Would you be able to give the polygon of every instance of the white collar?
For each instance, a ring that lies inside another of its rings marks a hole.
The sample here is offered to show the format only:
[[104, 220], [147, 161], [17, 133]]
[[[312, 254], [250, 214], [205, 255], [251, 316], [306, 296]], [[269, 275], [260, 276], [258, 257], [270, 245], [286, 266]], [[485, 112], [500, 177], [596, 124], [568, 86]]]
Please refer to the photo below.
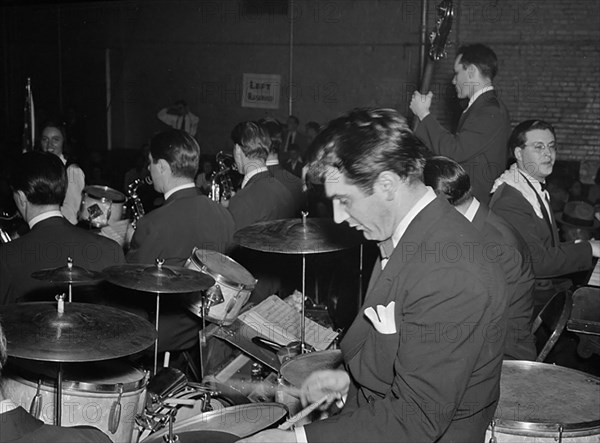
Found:
[[267, 159], [266, 163], [266, 167], [267, 166], [279, 165], [279, 160], [276, 158], [272, 159]]
[[241, 185], [242, 190], [245, 186], [246, 186], [249, 180], [254, 176], [262, 172], [268, 171], [268, 169], [266, 165], [257, 168], [251, 171], [246, 174], [245, 175]]
[[[516, 162], [515, 162], [499, 177], [495, 181], [491, 191], [493, 194], [501, 184], [505, 183], [511, 186], [521, 193], [526, 200], [530, 203], [536, 214], [540, 219], [544, 218], [537, 195], [544, 197], [542, 200], [550, 214], [550, 209], [546, 199], [550, 197], [541, 191], [541, 185], [539, 181], [531, 176], [527, 171], [519, 168]], [[533, 189], [527, 184], [527, 180], [532, 184]]]
[[63, 154], [61, 153], [62, 154], [58, 155], [59, 159], [62, 161], [63, 165], [66, 165], [67, 161]]
[[58, 210], [50, 210], [48, 211], [38, 215], [33, 218], [28, 222], [30, 229], [32, 229], [34, 225], [42, 221], [52, 217], [63, 217], [61, 212]]
[[474, 196], [467, 210], [463, 215], [471, 222], [473, 222], [473, 220], [480, 206], [480, 203]]
[[476, 99], [480, 97], [483, 94], [490, 91], [494, 90], [493, 84], [489, 86], [486, 86], [474, 93], [472, 97], [470, 98], [469, 103], [465, 111], [474, 103]]
[[180, 190], [185, 189], [196, 187], [194, 182], [190, 182], [182, 185], [177, 186], [173, 188], [164, 194], [164, 200], [166, 201], [171, 195]]

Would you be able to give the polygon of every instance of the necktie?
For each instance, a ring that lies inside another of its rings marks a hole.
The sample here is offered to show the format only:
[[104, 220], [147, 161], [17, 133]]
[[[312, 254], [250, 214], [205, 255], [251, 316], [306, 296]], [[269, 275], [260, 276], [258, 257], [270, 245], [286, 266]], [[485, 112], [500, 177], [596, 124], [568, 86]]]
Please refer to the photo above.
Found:
[[[553, 224], [545, 204], [544, 203], [532, 183], [523, 175], [523, 177], [527, 183], [534, 192], [538, 201], [543, 217], [547, 224], [549, 228], [552, 240], [552, 246], [555, 246], [554, 231]], [[546, 189], [546, 184], [539, 182], [541, 186], [541, 191], [544, 196], [544, 198], [548, 203], [549, 208], [550, 206], [548, 193]]]
[[390, 258], [393, 252], [394, 248], [393, 242], [391, 238], [390, 238], [386, 240], [378, 243], [378, 248], [379, 246], [380, 252], [381, 260], [386, 260]]

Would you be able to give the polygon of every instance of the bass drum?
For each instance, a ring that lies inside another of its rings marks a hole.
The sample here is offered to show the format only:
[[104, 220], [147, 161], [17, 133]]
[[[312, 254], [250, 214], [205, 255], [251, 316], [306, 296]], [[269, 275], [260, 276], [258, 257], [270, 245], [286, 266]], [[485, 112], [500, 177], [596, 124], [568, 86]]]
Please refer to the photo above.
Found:
[[600, 442], [600, 378], [578, 371], [554, 365], [527, 361], [504, 361], [502, 371], [500, 387], [500, 400], [493, 420], [488, 429], [485, 441], [510, 442], [552, 443], [561, 442], [580, 442], [585, 443]]
[[95, 228], [101, 228], [115, 223], [119, 221], [123, 218], [123, 211], [126, 198], [124, 194], [107, 186], [91, 185], [84, 188], [82, 192], [82, 199], [79, 214], [79, 219], [88, 223]]
[[[147, 373], [137, 369], [121, 360], [90, 363], [76, 363], [63, 365], [62, 408], [61, 425], [67, 427], [80, 425], [93, 426], [101, 430], [115, 442], [132, 442], [136, 415], [143, 409], [145, 402], [145, 388], [147, 381]], [[53, 364], [15, 359], [11, 359], [3, 376], [4, 393], [18, 405], [29, 411], [39, 390], [38, 414], [34, 413], [38, 418], [48, 424], [54, 424], [56, 392], [57, 366]]]

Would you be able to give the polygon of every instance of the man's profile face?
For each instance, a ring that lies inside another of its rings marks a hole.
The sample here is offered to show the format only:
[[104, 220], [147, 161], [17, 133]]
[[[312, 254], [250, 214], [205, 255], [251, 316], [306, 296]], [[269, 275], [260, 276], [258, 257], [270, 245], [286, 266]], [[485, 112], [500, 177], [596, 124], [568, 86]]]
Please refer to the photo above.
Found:
[[534, 129], [525, 134], [526, 141], [523, 146], [515, 148], [515, 155], [518, 167], [526, 172], [538, 181], [543, 182], [552, 173], [553, 167], [556, 157], [556, 145], [555, 138], [551, 131], [546, 129]]
[[473, 90], [474, 86], [473, 79], [470, 78], [469, 74], [468, 67], [466, 68], [461, 64], [462, 54], [456, 58], [454, 65], [454, 76], [452, 82], [455, 87], [457, 93], [458, 99], [470, 98], [473, 94]]
[[374, 193], [369, 195], [348, 180], [346, 176], [337, 169], [330, 166], [326, 168], [325, 183], [325, 191], [328, 197], [332, 199], [333, 206], [334, 220], [338, 224], [345, 221], [352, 227], [362, 232], [366, 239], [380, 241], [385, 240], [392, 236], [391, 218], [382, 195], [377, 186], [374, 187]]

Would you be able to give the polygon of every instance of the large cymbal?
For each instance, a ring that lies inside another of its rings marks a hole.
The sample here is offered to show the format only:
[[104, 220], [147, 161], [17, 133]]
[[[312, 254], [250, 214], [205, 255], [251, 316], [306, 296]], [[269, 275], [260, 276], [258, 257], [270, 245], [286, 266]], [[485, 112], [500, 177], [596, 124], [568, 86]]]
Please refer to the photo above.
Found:
[[163, 293], [188, 293], [207, 289], [215, 284], [214, 278], [204, 273], [182, 267], [174, 266], [139, 264], [125, 264], [110, 267], [103, 270], [106, 280], [118, 286], [141, 291], [158, 294]]
[[343, 357], [340, 350], [326, 350], [302, 354], [283, 363], [280, 369], [280, 373], [283, 378], [294, 387], [300, 388], [304, 382], [312, 372], [319, 370], [332, 369], [337, 369], [343, 364]]
[[82, 267], [75, 266], [70, 258], [69, 259], [67, 265], [62, 267], [40, 270], [32, 273], [31, 277], [35, 279], [46, 281], [56, 284], [65, 284], [80, 285], [97, 283], [104, 279], [103, 273], [88, 270]]
[[289, 254], [310, 254], [331, 252], [351, 248], [361, 243], [363, 237], [354, 230], [345, 225], [336, 225], [333, 220], [325, 218], [300, 218], [296, 219], [284, 219], [257, 223], [241, 229], [234, 234], [234, 241], [243, 246], [250, 249], [266, 252]]
[[107, 306], [84, 303], [64, 303], [64, 313], [58, 313], [57, 302], [38, 302], [5, 305], [0, 307], [0, 316], [8, 343], [8, 356], [42, 361], [63, 362], [89, 362], [117, 358], [133, 354], [145, 349], [154, 343], [156, 336], [156, 329], [150, 322], [134, 314]]

